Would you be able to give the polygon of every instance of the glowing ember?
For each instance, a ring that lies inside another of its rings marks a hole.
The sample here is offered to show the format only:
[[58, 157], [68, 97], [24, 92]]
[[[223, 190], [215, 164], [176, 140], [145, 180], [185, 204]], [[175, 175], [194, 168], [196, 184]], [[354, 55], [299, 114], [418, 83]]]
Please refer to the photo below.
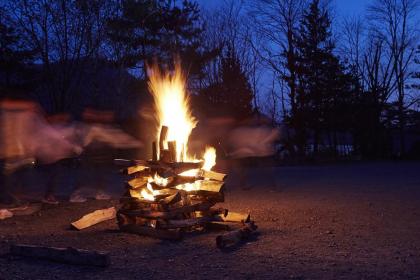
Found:
[[167, 141], [176, 141], [176, 158], [178, 162], [183, 161], [187, 161], [187, 142], [192, 130], [196, 126], [197, 122], [196, 120], [192, 115], [189, 106], [189, 99], [186, 90], [186, 79], [183, 74], [181, 69], [179, 63], [176, 63], [174, 72], [171, 74], [161, 72], [158, 66], [154, 66], [148, 69], [149, 79], [149, 87], [154, 99], [157, 118], [159, 125], [158, 132], [163, 125], [169, 127]]

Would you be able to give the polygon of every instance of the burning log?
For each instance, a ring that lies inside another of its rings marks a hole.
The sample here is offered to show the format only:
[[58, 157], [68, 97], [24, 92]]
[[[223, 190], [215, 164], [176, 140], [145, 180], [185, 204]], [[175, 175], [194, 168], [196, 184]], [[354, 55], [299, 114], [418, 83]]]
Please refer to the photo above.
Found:
[[216, 244], [218, 248], [222, 249], [228, 247], [230, 247], [236, 245], [252, 236], [255, 232], [257, 228], [257, 226], [252, 222], [248, 222], [250, 223], [245, 223], [242, 228], [220, 235], [216, 237]]
[[114, 219], [116, 216], [116, 209], [113, 207], [106, 209], [97, 210], [84, 216], [80, 219], [70, 224], [78, 230], [82, 230], [83, 229], [99, 223], [107, 220]]
[[212, 171], [201, 170], [199, 174], [199, 176], [210, 179], [218, 181], [224, 181], [226, 179], [227, 175], [225, 174]]
[[11, 255], [41, 259], [57, 262], [64, 263], [80, 265], [87, 265], [105, 267], [110, 265], [110, 259], [109, 254], [105, 252], [91, 251], [79, 249], [71, 248], [73, 247], [65, 248], [49, 247], [30, 245], [17, 244], [10, 247], [10, 253]]

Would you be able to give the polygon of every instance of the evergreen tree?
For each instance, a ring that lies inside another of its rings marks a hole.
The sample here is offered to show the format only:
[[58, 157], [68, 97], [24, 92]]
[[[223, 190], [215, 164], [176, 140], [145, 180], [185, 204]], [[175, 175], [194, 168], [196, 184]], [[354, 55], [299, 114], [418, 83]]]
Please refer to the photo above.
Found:
[[322, 133], [335, 133], [341, 124], [338, 120], [342, 115], [337, 110], [343, 103], [346, 93], [346, 77], [338, 59], [333, 53], [335, 47], [331, 37], [331, 21], [327, 10], [321, 8], [318, 0], [314, 0], [310, 5], [308, 11], [305, 12], [300, 25], [300, 33], [297, 40], [297, 47], [298, 63], [297, 62], [298, 85], [297, 91], [298, 97], [298, 109], [296, 115], [291, 117], [296, 119], [300, 126], [300, 131], [297, 131], [296, 140], [301, 151], [305, 145], [306, 133], [309, 131], [313, 132], [313, 147], [314, 153], [318, 152], [321, 139]]
[[201, 107], [208, 115], [216, 115], [220, 114], [232, 116], [237, 119], [242, 119], [247, 117], [251, 114], [253, 110], [252, 106], [253, 94], [251, 87], [246, 74], [242, 69], [240, 61], [232, 48], [228, 48], [227, 52], [221, 59], [219, 71], [219, 82], [208, 87], [202, 92], [200, 98]]
[[125, 67], [137, 67], [142, 68], [143, 74], [145, 74], [145, 65], [151, 60], [157, 58], [161, 62], [171, 65], [175, 56], [179, 56], [184, 67], [190, 70], [190, 75], [200, 74], [201, 68], [200, 64], [202, 59], [207, 57], [211, 50], [207, 51], [200, 48], [200, 37], [203, 31], [203, 25], [200, 19], [200, 11], [197, 3], [193, 1], [185, 0], [180, 4], [176, 1], [172, 0], [125, 0], [121, 2], [119, 14], [108, 22], [108, 34], [111, 41], [117, 45], [117, 48], [125, 48], [125, 53], [119, 59], [122, 61]]

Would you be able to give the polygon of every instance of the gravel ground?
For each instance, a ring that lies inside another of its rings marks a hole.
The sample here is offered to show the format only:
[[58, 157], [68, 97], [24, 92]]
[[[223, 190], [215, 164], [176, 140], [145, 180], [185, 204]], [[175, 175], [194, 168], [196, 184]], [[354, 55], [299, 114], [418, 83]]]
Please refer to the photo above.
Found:
[[[41, 211], [30, 216], [22, 216], [0, 221], [0, 279], [207, 279], [420, 279], [420, 163], [412, 162], [399, 163], [381, 162], [321, 166], [265, 168], [248, 170], [247, 175], [252, 186], [245, 189], [236, 186], [234, 171], [230, 174], [224, 206], [234, 211], [250, 212], [259, 227], [260, 234], [257, 240], [246, 243], [235, 249], [227, 252], [216, 249], [215, 242], [216, 232], [189, 235], [179, 242], [160, 241], [145, 237], [119, 232], [114, 221], [105, 222], [80, 232], [68, 229], [70, 222], [95, 209], [117, 205], [117, 200], [107, 201], [90, 201], [80, 204], [62, 203], [57, 206], [44, 206]], [[110, 252], [112, 264], [107, 268], [95, 268], [16, 258], [7, 255], [11, 243], [21, 243], [65, 247], [71, 246], [86, 249], [103, 250]]]

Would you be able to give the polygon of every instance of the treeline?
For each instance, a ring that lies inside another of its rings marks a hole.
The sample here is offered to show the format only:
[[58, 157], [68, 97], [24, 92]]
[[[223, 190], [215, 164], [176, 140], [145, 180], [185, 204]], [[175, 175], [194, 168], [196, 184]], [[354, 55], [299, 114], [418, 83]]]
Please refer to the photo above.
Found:
[[372, 0], [366, 11], [366, 16], [347, 19], [333, 18], [333, 7], [329, 1], [311, 0], [292, 0], [226, 1], [214, 11], [202, 11], [194, 0], [151, 0], [17, 0], [4, 3], [0, 8], [0, 81], [3, 94], [16, 94], [20, 91], [29, 92], [51, 113], [70, 111], [76, 114], [86, 105], [115, 110], [123, 118], [134, 118], [138, 113], [138, 107], [149, 102], [146, 83], [148, 64], [157, 62], [163, 67], [171, 68], [175, 56], [181, 61], [189, 76], [189, 86], [196, 114], [205, 117], [227, 115], [239, 119], [245, 119], [257, 113], [267, 115], [274, 124], [285, 124], [282, 143], [283, 152], [293, 158], [304, 158], [308, 156], [338, 155], [342, 146], [351, 146], [350, 153], [379, 159], [396, 154], [402, 156], [413, 152], [413, 145], [406, 147], [408, 132], [419, 128], [420, 48], [416, 26], [419, 10], [418, 0]]

